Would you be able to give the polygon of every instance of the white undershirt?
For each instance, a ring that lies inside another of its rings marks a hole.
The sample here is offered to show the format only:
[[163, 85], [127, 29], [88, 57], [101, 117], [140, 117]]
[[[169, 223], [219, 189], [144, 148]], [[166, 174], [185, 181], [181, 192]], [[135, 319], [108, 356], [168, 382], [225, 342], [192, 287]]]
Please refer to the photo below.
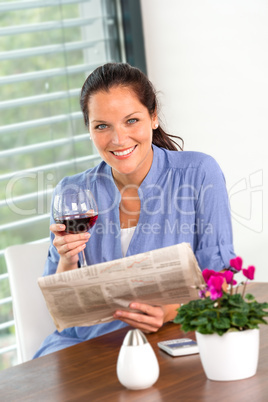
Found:
[[125, 257], [131, 240], [134, 233], [136, 226], [132, 227], [121, 229], [121, 245], [123, 257]]

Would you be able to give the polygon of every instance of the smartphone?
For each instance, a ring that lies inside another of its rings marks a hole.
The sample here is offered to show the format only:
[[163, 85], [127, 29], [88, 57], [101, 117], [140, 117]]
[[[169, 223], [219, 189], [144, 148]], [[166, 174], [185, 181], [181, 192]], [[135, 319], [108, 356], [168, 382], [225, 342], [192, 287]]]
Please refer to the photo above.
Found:
[[183, 338], [181, 339], [176, 339], [164, 341], [158, 343], [158, 347], [163, 350], [167, 353], [173, 356], [180, 356], [194, 354], [200, 353], [199, 352], [198, 346], [196, 342], [188, 338]]

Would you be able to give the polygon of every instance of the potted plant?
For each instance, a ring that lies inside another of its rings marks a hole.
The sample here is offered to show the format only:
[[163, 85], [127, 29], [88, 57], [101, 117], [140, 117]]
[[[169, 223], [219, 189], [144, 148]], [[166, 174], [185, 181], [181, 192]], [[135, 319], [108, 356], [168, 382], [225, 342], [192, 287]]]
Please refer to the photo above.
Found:
[[[245, 292], [248, 280], [254, 280], [255, 266], [250, 266], [246, 269], [241, 268], [243, 261], [240, 256], [230, 260], [230, 267], [224, 271], [219, 273], [212, 270], [204, 269], [203, 276], [205, 284], [198, 287], [200, 298], [192, 301], [180, 307], [174, 322], [181, 325], [183, 332], [195, 331], [201, 360], [205, 373], [210, 380], [225, 381], [236, 380], [251, 377], [256, 373], [258, 361], [259, 347], [259, 324], [267, 324], [266, 320], [268, 303], [260, 303], [256, 301], [254, 296]], [[241, 271], [246, 280], [237, 285], [233, 275]]]

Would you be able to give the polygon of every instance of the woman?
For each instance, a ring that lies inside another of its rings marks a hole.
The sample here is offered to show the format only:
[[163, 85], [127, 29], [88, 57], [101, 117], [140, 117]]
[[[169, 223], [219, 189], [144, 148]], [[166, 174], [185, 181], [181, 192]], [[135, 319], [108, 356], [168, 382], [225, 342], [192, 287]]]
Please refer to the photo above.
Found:
[[[51, 222], [51, 245], [44, 275], [78, 268], [78, 253], [84, 249], [89, 265], [111, 260], [183, 242], [190, 243], [201, 268], [221, 270], [229, 265], [229, 260], [233, 258], [232, 233], [228, 199], [223, 174], [214, 159], [207, 155], [194, 152], [178, 152], [178, 147], [169, 135], [160, 127], [155, 90], [145, 75], [139, 70], [123, 63], [110, 63], [98, 68], [87, 78], [82, 89], [80, 102], [85, 122], [95, 146], [103, 160], [97, 167], [71, 177], [64, 178], [59, 185], [64, 187], [73, 185], [90, 189], [95, 197], [99, 210], [98, 220], [91, 234], [64, 234], [65, 226]], [[78, 327], [66, 329], [60, 333], [56, 332], [47, 338], [35, 357], [48, 353], [129, 325], [147, 332], [155, 332], [166, 322], [174, 318], [179, 305], [169, 305], [158, 307], [137, 303], [131, 303], [130, 308], [141, 312], [116, 311], [114, 315], [115, 321], [89, 327]]]

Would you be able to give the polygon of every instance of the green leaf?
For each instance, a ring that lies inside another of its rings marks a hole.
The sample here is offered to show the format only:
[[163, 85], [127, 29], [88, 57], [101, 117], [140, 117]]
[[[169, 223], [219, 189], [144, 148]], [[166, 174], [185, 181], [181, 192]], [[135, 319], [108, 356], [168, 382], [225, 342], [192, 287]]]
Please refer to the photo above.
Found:
[[206, 317], [210, 319], [214, 319], [217, 318], [217, 312], [215, 311], [206, 310], [202, 312], [202, 316]]
[[179, 324], [183, 323], [184, 319], [183, 317], [177, 315], [173, 321], [175, 324]]
[[225, 329], [230, 327], [230, 320], [227, 318], [224, 317], [220, 318], [218, 320], [214, 320], [213, 324], [214, 324], [215, 327], [219, 329]]
[[216, 310], [218, 311], [214, 313], [216, 313], [217, 316], [217, 313], [224, 314], [225, 314], [229, 313], [229, 309], [226, 305], [225, 307], [222, 307]]
[[213, 333], [213, 329], [212, 324], [210, 321], [208, 324], [207, 322], [206, 329], [207, 333]]
[[242, 294], [237, 294], [230, 296], [228, 301], [230, 305], [239, 307], [245, 303], [241, 295]]
[[258, 319], [253, 317], [249, 319], [249, 323], [254, 325], [261, 324], [266, 324], [267, 326], [267, 321], [263, 320], [265, 319], [260, 318]]
[[213, 334], [215, 331], [212, 329], [209, 330], [207, 327], [201, 326], [199, 327], [198, 327], [196, 331], [202, 334]]
[[218, 328], [216, 328], [214, 327], [213, 333], [216, 333], [221, 336], [225, 333], [226, 333], [226, 330]]
[[193, 331], [197, 330], [196, 329], [196, 327], [194, 327], [188, 324], [183, 324], [182, 329], [185, 333]]
[[264, 309], [268, 309], [268, 303], [266, 302], [262, 303], [260, 303], [261, 308]]
[[247, 322], [248, 321], [247, 317], [240, 313], [237, 313], [233, 314], [233, 315], [231, 319], [231, 324], [239, 327], [243, 327]]
[[255, 300], [255, 297], [251, 294], [246, 294], [245, 299], [249, 301], [251, 301]]
[[193, 325], [199, 326], [201, 325], [205, 325], [209, 322], [208, 321], [206, 317], [200, 317], [198, 318], [197, 318], [191, 321], [190, 324]]

